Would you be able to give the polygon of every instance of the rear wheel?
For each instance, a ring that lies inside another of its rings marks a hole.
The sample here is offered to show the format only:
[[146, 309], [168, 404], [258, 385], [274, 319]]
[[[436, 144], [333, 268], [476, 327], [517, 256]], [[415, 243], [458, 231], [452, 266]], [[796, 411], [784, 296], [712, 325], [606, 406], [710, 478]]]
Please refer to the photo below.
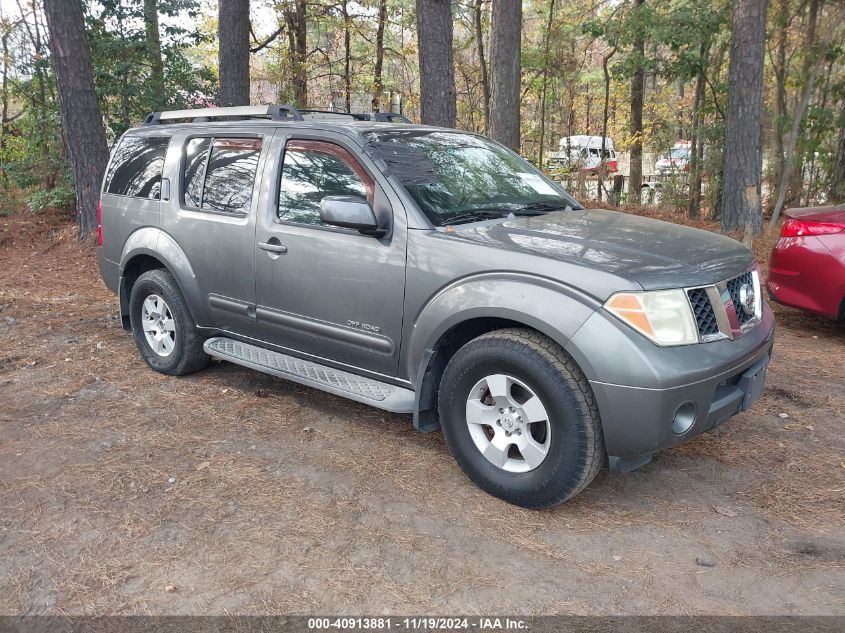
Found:
[[506, 329], [492, 332], [475, 339], [460, 349], [450, 361], [441, 380], [439, 400], [441, 425], [451, 452], [465, 473], [482, 489], [509, 502], [525, 507], [540, 508], [558, 504], [577, 494], [594, 479], [605, 459], [600, 420], [591, 389], [582, 372], [561, 347], [543, 335], [528, 329]]
[[210, 359], [203, 349], [203, 342], [175, 280], [169, 272], [163, 269], [154, 269], [146, 272], [139, 276], [132, 288], [130, 299], [130, 319], [136, 344], [143, 358], [151, 368], [168, 375], [184, 375], [204, 368]]

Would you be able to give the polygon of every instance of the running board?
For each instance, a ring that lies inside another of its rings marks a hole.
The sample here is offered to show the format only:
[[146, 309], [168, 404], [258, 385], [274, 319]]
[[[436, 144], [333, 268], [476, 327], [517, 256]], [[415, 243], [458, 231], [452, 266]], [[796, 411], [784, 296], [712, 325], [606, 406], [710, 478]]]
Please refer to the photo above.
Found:
[[210, 356], [270, 374], [394, 413], [413, 413], [415, 395], [413, 391], [291, 356], [275, 352], [264, 348], [223, 337], [213, 337], [204, 342], [204, 349]]

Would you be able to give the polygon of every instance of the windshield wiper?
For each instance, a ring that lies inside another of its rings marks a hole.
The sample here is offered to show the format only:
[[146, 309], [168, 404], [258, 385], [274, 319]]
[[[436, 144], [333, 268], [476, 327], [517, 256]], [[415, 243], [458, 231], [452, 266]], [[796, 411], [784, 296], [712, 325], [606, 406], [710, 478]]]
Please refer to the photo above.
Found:
[[550, 211], [572, 209], [571, 205], [564, 203], [566, 202], [542, 201], [526, 205], [513, 212], [516, 215], [535, 215], [545, 213]]
[[487, 219], [492, 219], [505, 218], [509, 216], [532, 216], [543, 215], [550, 211], [570, 207], [564, 203], [554, 202], [538, 202], [514, 209], [502, 207], [489, 207], [470, 209], [449, 217], [444, 221], [444, 225]]
[[445, 225], [460, 223], [486, 219], [494, 219], [506, 217], [512, 212], [508, 209], [490, 208], [473, 209], [447, 217], [442, 223]]

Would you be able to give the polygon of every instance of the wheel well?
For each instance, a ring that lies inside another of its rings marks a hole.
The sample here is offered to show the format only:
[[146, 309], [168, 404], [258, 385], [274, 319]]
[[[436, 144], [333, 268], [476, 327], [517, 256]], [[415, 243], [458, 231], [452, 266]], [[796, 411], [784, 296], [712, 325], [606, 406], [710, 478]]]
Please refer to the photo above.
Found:
[[131, 328], [129, 314], [129, 300], [131, 296], [132, 287], [140, 275], [150, 270], [167, 268], [161, 261], [150, 255], [143, 254], [137, 255], [129, 260], [121, 272], [122, 280], [120, 294], [121, 318], [123, 329], [130, 332]]
[[480, 317], [461, 322], [454, 326], [440, 337], [433, 349], [428, 352], [428, 361], [420, 382], [417, 386], [418, 394], [418, 403], [414, 415], [414, 424], [417, 429], [423, 431], [432, 431], [439, 428], [437, 395], [442, 374], [453, 355], [463, 346], [475, 338], [491, 331], [508, 328], [528, 328], [525, 324], [508, 319]]

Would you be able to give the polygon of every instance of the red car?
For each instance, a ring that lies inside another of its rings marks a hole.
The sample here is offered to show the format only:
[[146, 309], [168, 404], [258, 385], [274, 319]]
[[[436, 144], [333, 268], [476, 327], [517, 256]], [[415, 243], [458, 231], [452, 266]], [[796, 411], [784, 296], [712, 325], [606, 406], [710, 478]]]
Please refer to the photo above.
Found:
[[783, 225], [780, 239], [772, 249], [767, 286], [770, 297], [779, 303], [837, 320], [845, 320], [845, 204], [833, 206], [791, 209], [786, 212], [787, 219]]

